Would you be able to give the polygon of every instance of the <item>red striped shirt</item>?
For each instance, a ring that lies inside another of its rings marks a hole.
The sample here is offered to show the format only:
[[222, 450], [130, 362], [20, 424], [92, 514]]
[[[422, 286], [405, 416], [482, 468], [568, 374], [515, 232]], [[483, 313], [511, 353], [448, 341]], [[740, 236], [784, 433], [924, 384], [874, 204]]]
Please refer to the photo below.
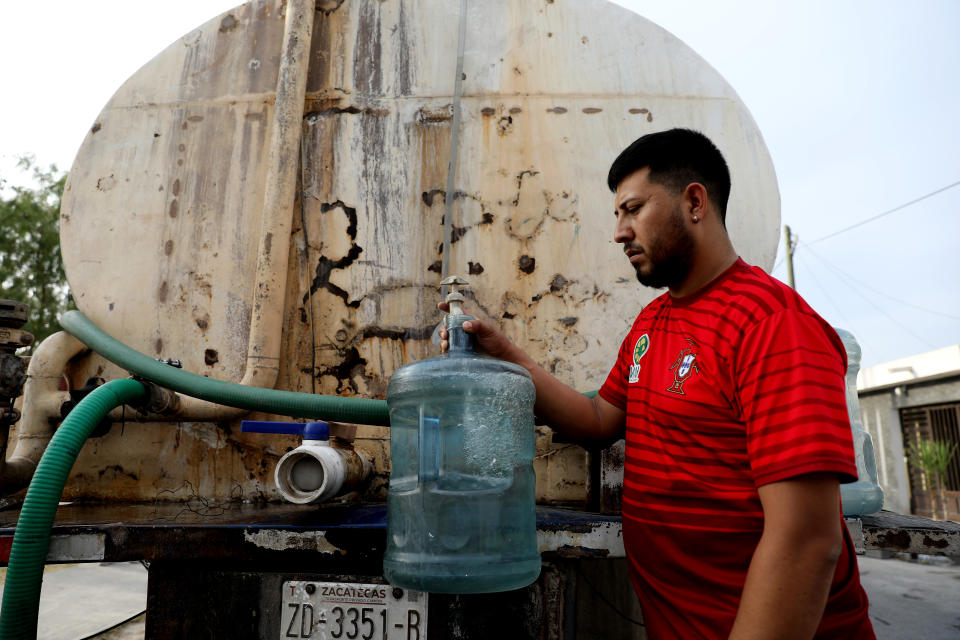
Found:
[[[749, 564], [763, 529], [763, 513], [757, 490], [762, 485], [813, 472], [835, 472], [844, 483], [857, 479], [845, 394], [846, 352], [837, 334], [793, 290], [739, 259], [730, 269], [696, 293], [677, 300], [665, 293], [649, 304], [637, 318], [599, 395], [626, 412], [626, 449], [622, 528], [633, 580], [641, 600], [648, 635], [653, 638], [726, 638], [734, 621]], [[844, 526], [844, 546], [817, 638], [872, 638], [866, 595], [860, 585], [853, 546]]]

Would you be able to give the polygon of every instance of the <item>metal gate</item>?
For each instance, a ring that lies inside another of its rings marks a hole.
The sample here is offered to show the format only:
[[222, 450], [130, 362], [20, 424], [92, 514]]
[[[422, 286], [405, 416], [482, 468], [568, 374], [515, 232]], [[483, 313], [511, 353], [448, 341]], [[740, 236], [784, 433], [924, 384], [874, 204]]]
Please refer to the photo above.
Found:
[[[953, 444], [960, 443], [960, 403], [915, 407], [900, 410], [900, 414], [905, 450], [909, 450], [910, 443], [917, 443], [922, 440], [933, 440]], [[929, 517], [933, 516], [932, 483], [933, 479], [927, 477], [908, 457], [907, 466], [910, 480], [911, 498], [911, 511], [915, 514]], [[960, 454], [955, 454], [948, 467], [945, 479], [945, 496], [949, 520], [960, 520]]]

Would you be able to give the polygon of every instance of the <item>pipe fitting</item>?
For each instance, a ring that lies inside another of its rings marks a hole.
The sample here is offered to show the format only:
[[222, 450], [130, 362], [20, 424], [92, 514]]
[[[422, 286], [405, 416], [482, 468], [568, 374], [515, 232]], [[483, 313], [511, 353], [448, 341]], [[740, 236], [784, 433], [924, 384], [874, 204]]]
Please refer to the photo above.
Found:
[[60, 405], [69, 398], [69, 393], [59, 390], [67, 363], [75, 357], [90, 350], [82, 342], [65, 332], [56, 332], [37, 346], [29, 362], [23, 394], [22, 416], [15, 433], [15, 447], [4, 459], [0, 456], [0, 495], [11, 495], [27, 486], [46, 447], [53, 435], [60, 416]]
[[247, 432], [299, 434], [303, 437], [302, 445], [285, 454], [278, 462], [274, 475], [276, 486], [285, 500], [297, 504], [307, 504], [325, 501], [354, 490], [370, 476], [371, 464], [367, 457], [348, 446], [331, 446], [330, 425], [325, 422], [315, 421], [304, 424], [290, 423], [245, 421], [240, 428]]
[[165, 416], [176, 415], [180, 408], [180, 398], [175, 392], [146, 380], [134, 376], [134, 379], [144, 384], [146, 394], [143, 402], [135, 408], [142, 414], [146, 416]]
[[308, 440], [302, 445], [284, 455], [278, 463], [274, 474], [277, 487], [284, 499], [295, 504], [306, 504], [323, 502], [349, 492], [356, 488], [369, 477], [371, 466], [366, 456], [352, 449], [331, 446], [329, 440]]

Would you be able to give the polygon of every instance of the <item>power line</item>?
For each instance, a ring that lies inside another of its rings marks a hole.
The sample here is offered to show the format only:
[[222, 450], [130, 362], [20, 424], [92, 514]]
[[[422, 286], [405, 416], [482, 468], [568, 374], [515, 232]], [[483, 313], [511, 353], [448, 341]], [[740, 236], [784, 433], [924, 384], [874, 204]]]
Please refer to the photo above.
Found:
[[[840, 280], [843, 282], [862, 298], [871, 306], [907, 333], [932, 349], [936, 349], [937, 347], [928, 342], [928, 341], [894, 318], [883, 309], [877, 305], [868, 297], [863, 294], [858, 288], [853, 286], [841, 276]], [[822, 260], [814, 251], [810, 250], [810, 254]], [[829, 267], [830, 266], [825, 262], [823, 263]]]
[[839, 305], [837, 305], [827, 292], [825, 287], [822, 286], [812, 269], [807, 268], [805, 275], [809, 275], [823, 295], [826, 299], [837, 312], [841, 319], [846, 323], [846, 327], [856, 336], [859, 342], [864, 346], [868, 346], [858, 334], [859, 333], [853, 323], [844, 314]]
[[806, 243], [808, 245], [816, 243], [843, 233], [898, 211], [957, 186], [960, 185], [960, 181], [958, 181], [928, 193], [920, 197], [871, 217], [856, 223], [850, 226], [814, 240]]
[[956, 316], [939, 311], [923, 307], [919, 305], [896, 298], [858, 279], [834, 265], [815, 252], [805, 244], [801, 244], [800, 247], [805, 247], [822, 262], [840, 276], [848, 279], [861, 286], [902, 305], [911, 307], [924, 312], [944, 317], [949, 319], [960, 320], [960, 316]]

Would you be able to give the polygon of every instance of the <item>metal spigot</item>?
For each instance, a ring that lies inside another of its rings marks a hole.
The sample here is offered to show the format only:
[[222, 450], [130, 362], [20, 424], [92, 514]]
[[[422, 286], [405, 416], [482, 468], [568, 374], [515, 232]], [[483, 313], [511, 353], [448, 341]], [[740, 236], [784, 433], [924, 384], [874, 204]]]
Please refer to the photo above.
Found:
[[454, 288], [468, 285], [468, 281], [457, 275], [451, 275], [441, 281], [441, 285], [448, 287], [448, 292], [445, 299], [449, 306], [449, 315], [463, 315], [463, 311], [462, 304], [465, 299], [462, 293]]

